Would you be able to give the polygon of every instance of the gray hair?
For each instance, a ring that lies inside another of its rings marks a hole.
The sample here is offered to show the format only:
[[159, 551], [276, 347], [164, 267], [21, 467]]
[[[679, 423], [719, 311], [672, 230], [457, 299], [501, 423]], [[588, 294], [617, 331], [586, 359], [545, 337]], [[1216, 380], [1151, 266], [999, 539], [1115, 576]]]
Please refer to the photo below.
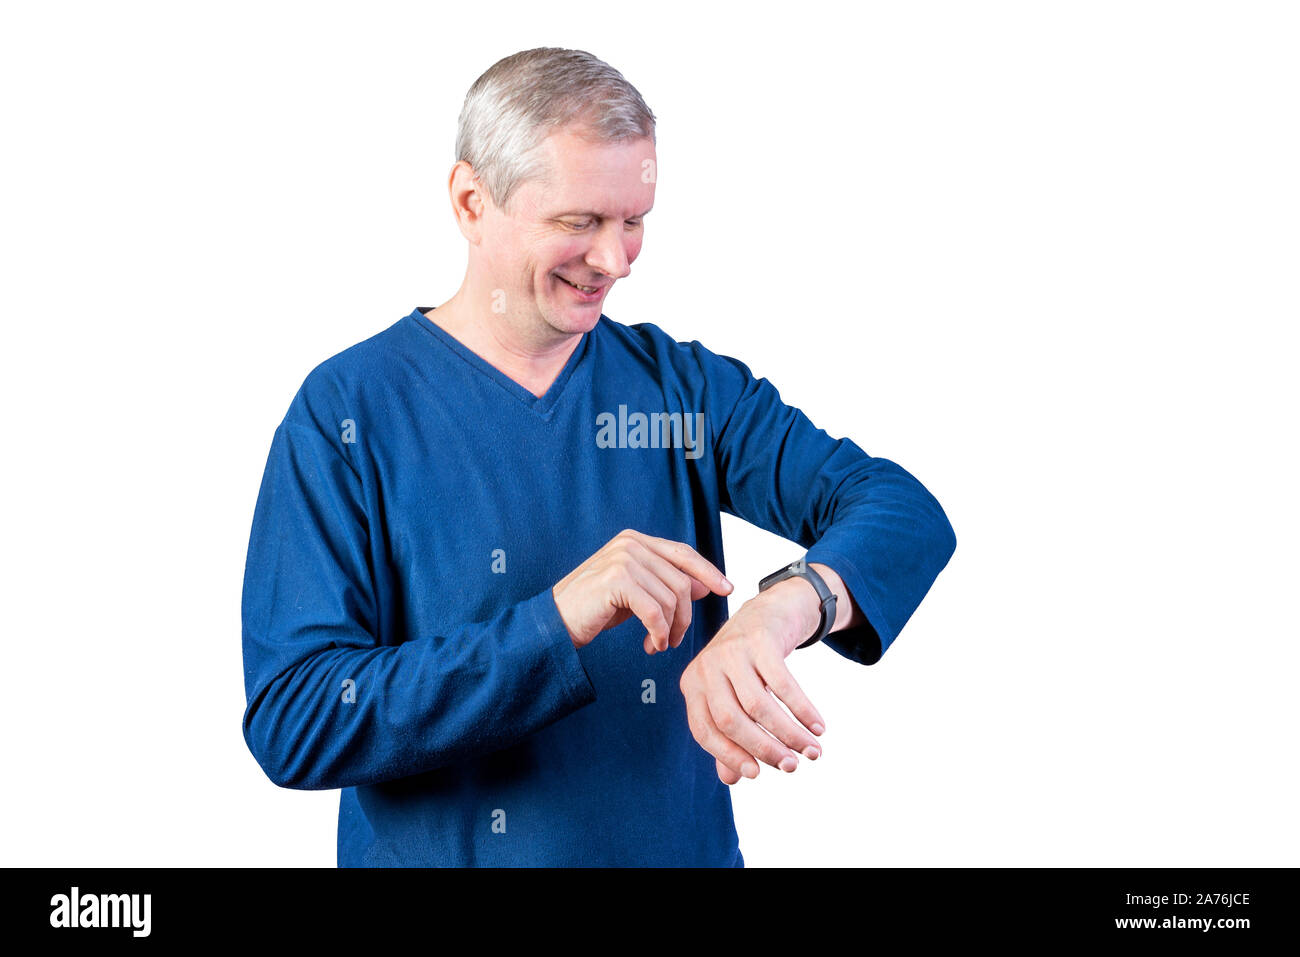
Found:
[[596, 141], [611, 143], [645, 136], [655, 142], [655, 118], [637, 90], [615, 69], [586, 51], [544, 47], [519, 52], [498, 61], [476, 80], [467, 93], [459, 119], [455, 157], [470, 163], [492, 200], [504, 210], [518, 185], [542, 172], [542, 162], [531, 152], [557, 128], [576, 122]]

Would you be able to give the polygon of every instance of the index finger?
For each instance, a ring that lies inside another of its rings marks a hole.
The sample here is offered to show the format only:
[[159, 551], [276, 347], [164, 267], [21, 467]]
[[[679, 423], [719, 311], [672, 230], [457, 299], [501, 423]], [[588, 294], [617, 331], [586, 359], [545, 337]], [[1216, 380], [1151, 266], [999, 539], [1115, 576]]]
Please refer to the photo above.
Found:
[[[685, 543], [657, 537], [638, 532], [636, 533], [644, 545], [705, 586], [709, 592], [725, 596], [734, 590], [734, 586], [717, 567], [692, 547]], [[691, 599], [696, 600], [694, 593]]]

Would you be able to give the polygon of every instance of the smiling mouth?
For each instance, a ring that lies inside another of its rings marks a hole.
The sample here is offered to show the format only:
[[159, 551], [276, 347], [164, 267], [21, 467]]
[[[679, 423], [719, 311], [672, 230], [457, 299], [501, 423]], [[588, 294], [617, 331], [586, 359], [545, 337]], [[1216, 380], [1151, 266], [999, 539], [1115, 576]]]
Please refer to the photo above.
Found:
[[568, 280], [561, 276], [557, 276], [563, 281], [586, 294], [592, 294], [598, 291], [599, 287], [581, 285]]

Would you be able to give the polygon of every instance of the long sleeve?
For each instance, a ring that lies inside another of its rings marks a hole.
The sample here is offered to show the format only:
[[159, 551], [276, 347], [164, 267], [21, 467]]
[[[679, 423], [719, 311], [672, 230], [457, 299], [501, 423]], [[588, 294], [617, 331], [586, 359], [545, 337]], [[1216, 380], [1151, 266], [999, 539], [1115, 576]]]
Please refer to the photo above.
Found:
[[835, 569], [869, 623], [828, 635], [823, 641], [842, 656], [863, 664], [873, 664], [891, 645], [955, 550], [955, 534], [940, 504], [916, 478], [892, 461], [870, 456], [848, 438], [835, 439], [817, 427], [800, 410], [783, 403], [776, 388], [766, 379], [755, 379], [742, 361], [712, 353], [696, 342], [691, 343], [708, 383], [710, 416], [717, 425], [714, 438], [721, 508], [728, 512], [807, 548], [806, 559]]
[[354, 465], [312, 425], [286, 420], [275, 433], [255, 509], [244, 579], [242, 622], [247, 705], [242, 728], [248, 747], [270, 779], [280, 786], [307, 789], [334, 789], [398, 779], [509, 746], [595, 699], [595, 693], [548, 589], [502, 610], [491, 619], [386, 645], [379, 640], [380, 608], [362, 483]]

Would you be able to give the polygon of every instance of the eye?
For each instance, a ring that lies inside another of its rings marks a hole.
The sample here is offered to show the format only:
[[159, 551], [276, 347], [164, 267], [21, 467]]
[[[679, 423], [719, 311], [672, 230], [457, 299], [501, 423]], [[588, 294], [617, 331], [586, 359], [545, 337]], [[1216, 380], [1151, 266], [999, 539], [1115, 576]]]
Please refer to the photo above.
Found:
[[641, 219], [635, 219], [633, 220], [627, 220], [625, 223], [626, 227], [630, 229], [636, 229], [641, 227], [642, 223]]
[[575, 230], [581, 230], [586, 228], [591, 225], [591, 220], [582, 220], [584, 221], [576, 222], [562, 221], [562, 225]]

